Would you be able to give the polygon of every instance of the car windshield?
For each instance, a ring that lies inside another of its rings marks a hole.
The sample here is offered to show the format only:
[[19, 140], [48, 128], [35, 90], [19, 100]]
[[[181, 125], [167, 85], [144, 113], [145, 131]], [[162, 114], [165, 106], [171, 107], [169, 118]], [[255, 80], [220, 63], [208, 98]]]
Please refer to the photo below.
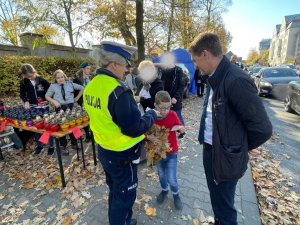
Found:
[[268, 69], [264, 70], [263, 75], [264, 78], [277, 77], [297, 77], [297, 76], [296, 72], [291, 69], [285, 68], [287, 69], [283, 68], [275, 68], [273, 69]]

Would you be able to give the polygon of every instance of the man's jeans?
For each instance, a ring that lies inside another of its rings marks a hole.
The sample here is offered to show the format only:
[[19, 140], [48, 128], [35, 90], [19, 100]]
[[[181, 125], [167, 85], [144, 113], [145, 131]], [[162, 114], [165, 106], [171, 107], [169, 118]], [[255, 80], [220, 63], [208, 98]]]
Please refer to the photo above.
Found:
[[170, 188], [173, 194], [177, 194], [179, 189], [178, 186], [176, 171], [177, 171], [177, 153], [172, 153], [174, 154], [168, 154], [166, 158], [167, 159], [163, 159], [158, 162], [157, 167], [160, 183], [163, 190], [166, 191], [168, 190], [168, 186], [170, 185]]
[[208, 144], [204, 143], [203, 150], [203, 162], [208, 188], [209, 189], [211, 202], [215, 217], [219, 222], [214, 224], [227, 225], [237, 225], [237, 214], [236, 210], [234, 206], [234, 199], [237, 181], [237, 180], [233, 181], [221, 182], [217, 184], [214, 181], [212, 163], [212, 146]]
[[185, 125], [184, 120], [182, 114], [182, 109], [178, 109], [173, 111], [177, 112], [176, 113], [182, 124], [183, 125]]

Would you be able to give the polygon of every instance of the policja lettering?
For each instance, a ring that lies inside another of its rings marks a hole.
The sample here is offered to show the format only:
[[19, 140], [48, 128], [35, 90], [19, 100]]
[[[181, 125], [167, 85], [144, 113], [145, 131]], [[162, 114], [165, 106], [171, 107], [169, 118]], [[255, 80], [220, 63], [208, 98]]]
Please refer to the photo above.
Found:
[[100, 109], [101, 109], [100, 100], [100, 98], [99, 97], [91, 96], [86, 94], [85, 97], [87, 104], [95, 108]]

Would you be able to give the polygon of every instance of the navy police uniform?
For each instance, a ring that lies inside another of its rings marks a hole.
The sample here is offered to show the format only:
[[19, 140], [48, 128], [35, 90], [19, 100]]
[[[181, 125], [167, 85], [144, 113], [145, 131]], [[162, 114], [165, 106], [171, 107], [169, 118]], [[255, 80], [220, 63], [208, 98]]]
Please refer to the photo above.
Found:
[[[137, 165], [140, 155], [140, 150], [144, 140], [144, 134], [152, 125], [156, 118], [156, 113], [152, 110], [145, 113], [142, 117], [134, 99], [132, 91], [115, 75], [107, 69], [102, 68], [97, 70], [97, 74], [89, 83], [86, 87], [83, 96], [84, 102], [84, 106], [90, 118], [90, 127], [94, 135], [95, 141], [98, 145], [98, 149], [99, 159], [102, 165], [106, 175], [106, 182], [109, 188], [109, 206], [108, 213], [110, 225], [130, 225], [132, 221], [132, 208], [136, 198], [136, 191], [138, 183], [137, 172]], [[126, 58], [126, 62], [130, 59], [132, 51], [137, 49], [131, 47], [111, 42], [103, 42], [100, 46], [106, 51], [112, 52], [122, 57]]]

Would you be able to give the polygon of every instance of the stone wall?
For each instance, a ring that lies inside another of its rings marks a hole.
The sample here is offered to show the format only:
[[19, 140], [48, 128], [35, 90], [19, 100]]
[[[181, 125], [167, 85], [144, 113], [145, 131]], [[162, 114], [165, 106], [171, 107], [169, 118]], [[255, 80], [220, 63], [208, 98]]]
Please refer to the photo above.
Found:
[[24, 47], [20, 47], [8, 45], [4, 45], [0, 44], [0, 56], [11, 55], [17, 55], [19, 56], [30, 55], [30, 52], [28, 48]]
[[29, 56], [49, 56], [72, 57], [81, 57], [85, 58], [92, 57], [91, 51], [93, 50], [89, 49], [79, 48], [75, 48], [75, 53], [72, 48], [73, 47], [60, 45], [44, 43], [42, 35], [31, 33], [25, 33], [20, 35], [20, 39], [22, 47], [13, 46], [9, 45], [4, 45], [0, 44], [0, 56], [8, 55]]

